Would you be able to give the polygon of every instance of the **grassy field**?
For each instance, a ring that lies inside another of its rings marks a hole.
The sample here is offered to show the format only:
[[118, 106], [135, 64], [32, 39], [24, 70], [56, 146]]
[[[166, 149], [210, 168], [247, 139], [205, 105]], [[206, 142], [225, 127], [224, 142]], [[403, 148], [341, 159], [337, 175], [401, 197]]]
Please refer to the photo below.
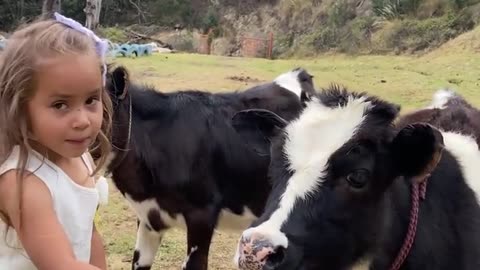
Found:
[[[351, 57], [347, 56], [324, 56], [319, 58], [306, 60], [274, 60], [238, 58], [185, 54], [163, 55], [134, 59], [116, 59], [117, 64], [123, 64], [129, 69], [134, 81], [147, 83], [155, 86], [161, 91], [167, 91], [187, 89], [200, 89], [214, 92], [240, 90], [259, 83], [270, 81], [276, 76], [297, 66], [304, 67], [312, 74], [317, 88], [326, 86], [332, 82], [340, 83], [352, 89], [366, 91], [402, 105], [404, 112], [429, 104], [433, 91], [443, 87], [451, 87], [461, 93], [474, 105], [480, 106], [480, 56], [468, 50], [459, 51], [447, 48], [422, 57], [374, 56]], [[101, 210], [99, 221], [99, 229], [104, 237], [107, 248], [110, 269], [129, 269], [135, 241], [136, 222], [132, 211], [112, 185], [109, 205]], [[174, 229], [167, 234], [162, 243], [154, 265], [153, 269], [181, 269], [181, 265], [186, 255], [186, 237], [183, 231]], [[210, 254], [210, 269], [233, 269], [232, 260], [235, 245], [240, 232], [216, 232]]]

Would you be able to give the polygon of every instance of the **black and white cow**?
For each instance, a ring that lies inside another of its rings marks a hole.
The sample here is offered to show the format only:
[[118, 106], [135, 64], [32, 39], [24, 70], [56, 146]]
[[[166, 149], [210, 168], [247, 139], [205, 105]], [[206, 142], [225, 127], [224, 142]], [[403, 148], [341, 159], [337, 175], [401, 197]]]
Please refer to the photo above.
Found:
[[[298, 68], [280, 75], [272, 82], [256, 86], [244, 91], [214, 94], [195, 90], [162, 93], [152, 88], [130, 83], [127, 70], [121, 66], [109, 72], [108, 88], [114, 105], [112, 140], [115, 154], [107, 168], [116, 186], [134, 209], [139, 221], [132, 269], [141, 270], [150, 269], [162, 238], [167, 229], [174, 226], [187, 227], [188, 253], [183, 269], [207, 269], [210, 243], [215, 227], [243, 230], [262, 212], [271, 186], [267, 177], [269, 157], [258, 155], [255, 148], [250, 148], [234, 130], [230, 121], [235, 112], [250, 108], [263, 108], [273, 111], [287, 119], [293, 119], [301, 109], [300, 96], [307, 97], [315, 92], [311, 76], [306, 70]], [[261, 149], [269, 145], [257, 144], [257, 148]]]
[[[400, 129], [393, 125], [401, 107], [364, 93], [351, 92], [338, 86], [331, 86], [309, 100], [299, 116], [291, 121], [266, 110], [246, 110], [234, 115], [233, 123], [239, 133], [254, 143], [267, 137], [271, 139], [271, 145], [264, 154], [271, 154], [270, 172], [273, 187], [262, 215], [241, 235], [234, 261], [240, 269], [313, 270], [321, 269], [334, 270], [385, 270], [394, 269], [411, 270], [415, 269], [438, 270], [460, 269], [465, 270], [480, 269], [480, 208], [478, 202], [480, 187], [480, 154], [474, 136], [457, 132], [442, 131], [426, 123], [405, 123]], [[408, 226], [417, 209], [418, 218]], [[425, 194], [418, 190], [419, 185], [426, 187]], [[399, 253], [408, 255], [403, 263]], [[414, 240], [409, 248], [407, 239]], [[398, 256], [400, 263], [394, 266]], [[415, 199], [419, 206], [415, 208]]]

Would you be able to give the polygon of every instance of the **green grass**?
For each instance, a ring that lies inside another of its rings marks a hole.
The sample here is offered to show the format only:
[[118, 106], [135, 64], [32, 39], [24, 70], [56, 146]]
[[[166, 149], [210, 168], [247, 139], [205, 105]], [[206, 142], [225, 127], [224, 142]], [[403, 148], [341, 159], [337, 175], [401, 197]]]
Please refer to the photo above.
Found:
[[161, 91], [168, 91], [192, 88], [216, 92], [223, 91], [241, 90], [257, 83], [247, 83], [231, 80], [226, 77], [233, 76], [248, 76], [264, 81], [269, 81], [279, 74], [298, 66], [306, 68], [314, 77], [316, 87], [324, 87], [333, 82], [342, 84], [354, 90], [367, 91], [402, 105], [406, 111], [427, 104], [433, 92], [442, 87], [452, 87], [464, 95], [474, 104], [480, 105], [480, 98], [476, 94], [480, 79], [480, 56], [473, 53], [451, 55], [427, 55], [423, 57], [379, 56], [367, 56], [351, 57], [342, 55], [300, 60], [271, 60], [247, 58], [234, 58], [189, 54], [155, 55], [151, 57], [132, 59], [117, 59], [116, 62], [126, 65], [131, 71], [134, 80], [148, 83], [154, 85]]
[[[132, 81], [148, 83], [155, 86], [161, 91], [167, 91], [187, 89], [200, 89], [214, 92], [240, 90], [259, 83], [270, 81], [279, 74], [298, 66], [306, 68], [314, 77], [316, 88], [324, 87], [333, 82], [340, 83], [354, 90], [366, 91], [401, 105], [404, 112], [427, 105], [430, 101], [433, 92], [442, 87], [452, 87], [463, 95], [474, 105], [480, 106], [480, 94], [478, 86], [480, 82], [480, 56], [472, 52], [457, 52], [453, 49], [445, 49], [420, 57], [374, 56], [351, 57], [340, 55], [326, 56], [314, 59], [292, 60], [275, 60], [236, 58], [188, 54], [157, 55], [136, 59], [120, 58], [116, 60], [117, 64], [123, 64], [130, 70]], [[110, 204], [102, 209], [99, 220], [99, 229], [103, 234], [107, 248], [110, 269], [129, 269], [136, 236], [136, 222], [132, 211], [112, 185]], [[155, 262], [153, 269], [179, 269], [186, 255], [186, 237], [183, 231], [174, 229], [165, 236]], [[232, 259], [239, 233], [225, 232], [216, 232], [210, 254], [210, 269], [233, 269]], [[248, 76], [261, 82], [241, 82], [229, 79], [232, 76]]]

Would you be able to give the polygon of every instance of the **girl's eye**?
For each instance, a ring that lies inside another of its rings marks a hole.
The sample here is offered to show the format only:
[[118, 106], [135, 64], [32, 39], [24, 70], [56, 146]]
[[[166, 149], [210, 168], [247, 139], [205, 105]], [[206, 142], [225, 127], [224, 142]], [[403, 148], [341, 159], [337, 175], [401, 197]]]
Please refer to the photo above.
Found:
[[99, 98], [97, 97], [92, 97], [90, 98], [86, 101], [87, 106], [88, 105], [92, 105], [96, 104], [99, 100]]
[[57, 102], [59, 103], [55, 103], [51, 106], [54, 108], [58, 110], [63, 110], [67, 109], [67, 105], [66, 104], [62, 102]]

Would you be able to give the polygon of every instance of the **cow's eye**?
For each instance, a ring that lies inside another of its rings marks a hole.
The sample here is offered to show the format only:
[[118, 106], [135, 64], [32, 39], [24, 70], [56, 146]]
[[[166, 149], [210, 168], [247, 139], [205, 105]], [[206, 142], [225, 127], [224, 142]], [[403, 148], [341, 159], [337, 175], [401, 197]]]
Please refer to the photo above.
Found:
[[356, 189], [360, 189], [364, 187], [368, 182], [370, 177], [370, 173], [368, 170], [364, 169], [359, 169], [354, 171], [347, 175], [346, 179], [349, 185], [354, 188]]

